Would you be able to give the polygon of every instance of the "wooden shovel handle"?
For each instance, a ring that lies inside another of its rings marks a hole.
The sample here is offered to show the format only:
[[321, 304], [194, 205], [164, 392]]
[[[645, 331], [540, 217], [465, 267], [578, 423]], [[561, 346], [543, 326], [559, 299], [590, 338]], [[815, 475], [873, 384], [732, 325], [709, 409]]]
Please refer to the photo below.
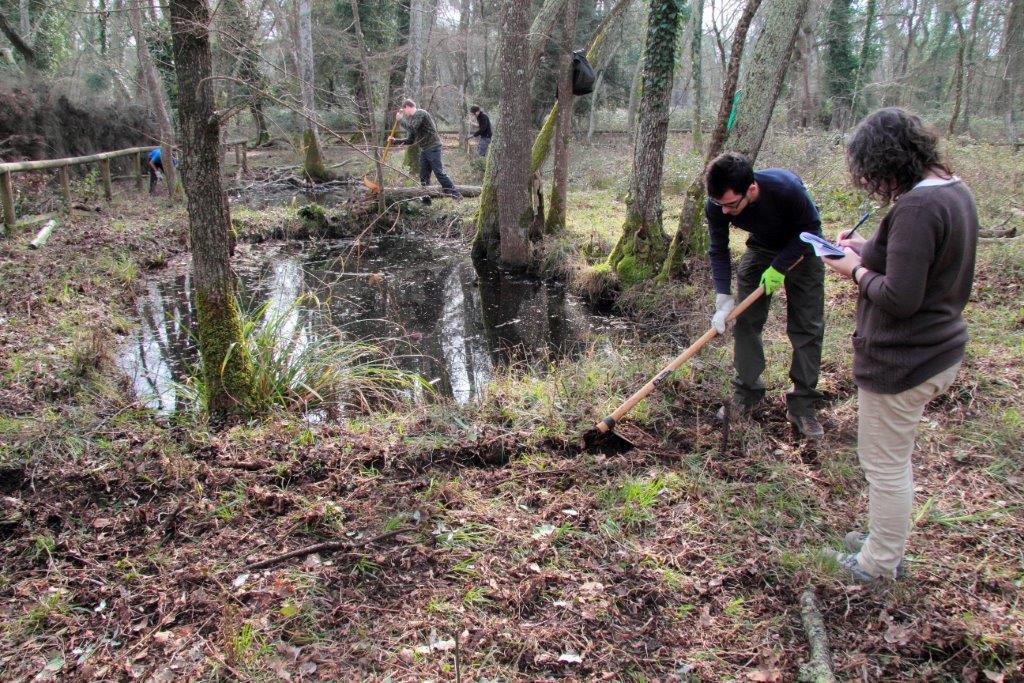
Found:
[[398, 123], [398, 119], [396, 118], [392, 127], [381, 158], [381, 164], [386, 160], [391, 144], [391, 139], [394, 135], [397, 128]]
[[[654, 377], [625, 401], [612, 413], [594, 426], [599, 432], [604, 433], [614, 428], [615, 424], [672, 373], [688, 360], [698, 353], [705, 344], [718, 335], [716, 328], [712, 327], [667, 365]], [[759, 286], [732, 310], [725, 320], [730, 323], [744, 312], [764, 294], [764, 286]]]

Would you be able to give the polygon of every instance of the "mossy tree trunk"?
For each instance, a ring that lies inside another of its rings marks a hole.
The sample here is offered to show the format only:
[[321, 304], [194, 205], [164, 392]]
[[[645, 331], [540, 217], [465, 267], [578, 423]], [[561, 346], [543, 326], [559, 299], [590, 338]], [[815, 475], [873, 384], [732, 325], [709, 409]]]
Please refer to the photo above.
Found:
[[188, 210], [199, 349], [202, 361], [208, 411], [215, 420], [245, 414], [251, 405], [253, 382], [251, 361], [242, 342], [242, 324], [237, 305], [235, 276], [230, 266], [229, 240], [230, 220], [228, 201], [221, 184], [220, 163], [220, 122], [216, 114], [212, 82], [212, 59], [208, 30], [209, 12], [204, 0], [173, 0], [169, 3], [175, 68], [179, 90], [179, 108], [183, 157], [181, 164]]
[[555, 133], [555, 145], [552, 187], [546, 220], [545, 231], [550, 235], [565, 229], [569, 155], [569, 146], [572, 129], [572, 119], [574, 96], [572, 89], [572, 50], [579, 4], [579, 0], [568, 0], [564, 9], [563, 31], [557, 84], [558, 116]]
[[529, 57], [528, 16], [529, 5], [518, 0], [504, 0], [502, 7], [501, 36], [501, 83], [500, 118], [498, 123], [499, 151], [489, 162], [494, 167], [497, 186], [500, 244], [498, 261], [505, 267], [523, 269], [529, 266], [531, 259], [529, 228], [533, 221], [533, 209], [530, 196], [531, 186], [529, 136], [530, 79], [526, 69]]
[[[500, 143], [500, 130], [496, 128], [486, 163], [477, 218], [477, 228], [473, 249], [474, 257], [496, 259], [499, 242], [497, 189], [491, 157]], [[596, 70], [600, 70], [611, 56], [607, 39], [612, 27], [617, 25], [633, 0], [618, 0], [601, 21], [590, 40], [587, 51], [587, 59]], [[557, 100], [546, 117], [537, 136], [534, 140], [531, 152], [531, 177], [542, 168], [550, 151], [558, 114]], [[532, 40], [547, 34], [539, 33], [536, 24], [531, 29]]]
[[609, 266], [616, 271], [622, 284], [628, 287], [657, 273], [665, 257], [668, 241], [662, 226], [661, 186], [664, 154], [669, 118], [669, 102], [673, 81], [676, 45], [685, 7], [681, 0], [652, 0], [649, 11], [644, 56], [643, 86], [627, 203], [627, 213], [622, 233], [608, 260]]
[[314, 90], [314, 65], [312, 39], [311, 0], [298, 0], [297, 51], [296, 60], [299, 71], [299, 80], [305, 129], [302, 143], [304, 155], [303, 172], [310, 180], [319, 181], [326, 180], [329, 176], [324, 163], [318, 129]]

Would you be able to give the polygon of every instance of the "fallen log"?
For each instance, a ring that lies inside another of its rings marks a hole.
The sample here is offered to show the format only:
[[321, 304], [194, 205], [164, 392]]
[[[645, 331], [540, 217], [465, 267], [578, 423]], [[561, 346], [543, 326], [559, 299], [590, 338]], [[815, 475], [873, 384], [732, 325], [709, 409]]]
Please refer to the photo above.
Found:
[[32, 249], [38, 249], [44, 246], [57, 224], [57, 219], [49, 219], [39, 231], [36, 236], [32, 241], [29, 246]]
[[832, 669], [832, 660], [828, 643], [828, 638], [823, 619], [819, 610], [814, 592], [807, 589], [801, 596], [801, 616], [810, 651], [809, 661], [800, 668], [798, 680], [810, 683], [837, 683]]
[[[393, 200], [412, 199], [424, 197], [430, 197], [435, 198], [445, 196], [442, 188], [438, 186], [429, 186], [425, 187], [387, 187], [383, 188], [384, 198]], [[481, 186], [456, 186], [456, 190], [464, 197], [478, 197], [481, 192]]]

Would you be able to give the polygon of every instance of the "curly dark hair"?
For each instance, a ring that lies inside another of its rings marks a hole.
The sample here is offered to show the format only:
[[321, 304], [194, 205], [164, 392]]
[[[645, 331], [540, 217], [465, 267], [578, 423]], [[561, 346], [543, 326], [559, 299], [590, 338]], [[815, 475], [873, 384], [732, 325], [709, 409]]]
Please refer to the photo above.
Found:
[[846, 161], [854, 185], [885, 201], [892, 201], [911, 189], [934, 168], [952, 177], [952, 171], [939, 149], [939, 137], [919, 117], [899, 107], [889, 107], [878, 110], [862, 120], [853, 132], [846, 151]]

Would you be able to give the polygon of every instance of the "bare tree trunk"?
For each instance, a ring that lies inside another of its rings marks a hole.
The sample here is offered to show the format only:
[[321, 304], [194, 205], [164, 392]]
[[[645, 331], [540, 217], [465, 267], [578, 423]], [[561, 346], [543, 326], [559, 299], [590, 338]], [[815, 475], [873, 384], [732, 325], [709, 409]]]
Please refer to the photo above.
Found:
[[19, 0], [19, 28], [21, 35], [27, 38], [31, 35], [31, 23], [30, 0]]
[[469, 85], [469, 35], [470, 17], [472, 10], [472, 0], [460, 0], [460, 15], [458, 32], [460, 40], [458, 55], [458, 81], [460, 93], [460, 110], [459, 114], [460, 128], [460, 151], [467, 154], [469, 150], [467, 120], [467, 113], [468, 109], [467, 92]]
[[805, 24], [801, 31], [802, 37], [802, 41], [804, 44], [802, 78], [801, 79], [801, 108], [800, 106], [801, 127], [806, 128], [810, 125], [813, 105], [811, 96], [810, 83], [810, 76], [812, 67], [813, 45], [813, 36], [809, 27]]
[[615, 270], [622, 285], [629, 286], [657, 274], [665, 257], [668, 241], [663, 229], [661, 187], [664, 151], [669, 123], [669, 101], [674, 81], [675, 51], [681, 20], [681, 5], [675, 0], [651, 0], [649, 12], [644, 53], [643, 93], [640, 105], [638, 128], [634, 141], [634, 151], [625, 222], [618, 242], [608, 258], [608, 265]]
[[299, 70], [299, 81], [304, 122], [303, 147], [304, 155], [303, 170], [306, 176], [313, 180], [324, 180], [329, 176], [324, 164], [317, 122], [315, 95], [314, 64], [312, 37], [311, 0], [296, 0], [298, 17], [297, 28], [296, 62]]
[[572, 119], [574, 96], [572, 89], [572, 52], [579, 4], [579, 0], [568, 0], [564, 9], [563, 31], [559, 64], [557, 85], [558, 117], [556, 125], [554, 145], [554, 162], [552, 186], [546, 221], [546, 233], [553, 234], [565, 229], [570, 140], [572, 129]]
[[864, 98], [862, 93], [865, 83], [870, 77], [873, 31], [875, 19], [877, 12], [877, 0], [867, 0], [865, 16], [865, 25], [860, 54], [857, 67], [856, 78], [852, 94], [851, 113], [854, 120], [860, 116], [858, 107]]
[[1001, 80], [997, 107], [1004, 110], [1006, 133], [1011, 144], [1017, 142], [1016, 118], [1015, 110], [1018, 86], [1024, 66], [1024, 0], [1012, 0], [1011, 4], [1006, 16], [1005, 28], [1000, 53]]
[[966, 68], [965, 73], [966, 81], [964, 87], [965, 97], [961, 127], [964, 132], [969, 132], [971, 107], [974, 99], [974, 89], [975, 53], [978, 34], [978, 26], [980, 14], [981, 0], [974, 0], [971, 18], [970, 37], [966, 57]]
[[599, 107], [600, 95], [604, 73], [602, 69], [598, 74], [594, 85], [594, 89], [591, 97], [586, 140], [588, 147], [591, 143], [596, 123], [596, 113]]
[[761, 4], [761, 0], [748, 0], [735, 30], [729, 56], [728, 67], [723, 86], [723, 93], [721, 98], [715, 126], [706, 157], [709, 160], [720, 153], [728, 133], [728, 122], [737, 89], [743, 53], [747, 36], [752, 20]]
[[967, 37], [958, 8], [954, 4], [953, 9], [955, 24], [958, 36], [958, 44], [952, 88], [954, 95], [954, 104], [947, 130], [947, 137], [951, 137], [956, 129], [962, 106], [964, 87], [964, 75]]
[[215, 113], [212, 80], [212, 57], [208, 33], [209, 13], [204, 0], [169, 0], [175, 68], [178, 81], [183, 153], [182, 168], [188, 207], [194, 290], [197, 313], [198, 341], [205, 381], [207, 409], [213, 418], [220, 419], [247, 413], [252, 405], [253, 382], [251, 361], [242, 340], [242, 325], [237, 305], [235, 276], [230, 266], [230, 218], [228, 202], [221, 185], [220, 168], [220, 123]]
[[173, 161], [174, 133], [161, 79], [151, 58], [143, 29], [142, 16], [139, 4], [140, 0], [127, 0], [128, 18], [135, 40], [138, 60], [146, 85], [152, 110], [157, 120], [160, 139], [162, 165], [169, 196], [173, 201], [177, 186]]
[[503, 0], [502, 7], [501, 43], [501, 83], [502, 93], [498, 126], [499, 151], [489, 160], [495, 163], [498, 198], [498, 208], [500, 239], [500, 263], [506, 267], [525, 268], [531, 261], [531, 247], [528, 236], [533, 217], [530, 194], [531, 188], [529, 147], [530, 79], [527, 74], [529, 54], [528, 15], [529, 5], [519, 0]]
[[425, 0], [410, 0], [409, 23], [409, 31], [407, 47], [408, 52], [404, 86], [405, 96], [421, 104], [422, 88], [422, 71], [424, 52], [424, 16], [426, 8]]
[[769, 6], [765, 19], [765, 23], [755, 45], [749, 66], [744, 77], [744, 95], [738, 106], [734, 124], [727, 139], [729, 148], [741, 152], [754, 161], [759, 153], [789, 66], [797, 33], [809, 8], [809, 0], [774, 0]]
[[692, 137], [694, 146], [698, 151], [703, 149], [703, 90], [702, 49], [704, 0], [695, 0], [692, 17], [691, 62], [691, 78], [693, 97]]
[[888, 94], [886, 99], [889, 104], [894, 104], [898, 99], [903, 80], [907, 73], [909, 66], [909, 60], [910, 52], [914, 44], [917, 28], [919, 24], [915, 22], [919, 4], [918, 0], [912, 0], [912, 5], [907, 17], [907, 35], [894, 76], [894, 86]]
[[632, 137], [635, 131], [637, 109], [639, 104], [640, 92], [642, 83], [643, 61], [642, 57], [637, 62], [632, 75], [627, 110], [627, 127]]
[[[676, 233], [673, 237], [666, 259], [659, 276], [661, 280], [667, 279], [669, 275], [681, 273], [685, 257], [694, 256], [707, 249], [707, 237], [703, 225], [703, 209], [705, 198], [702, 168], [696, 175], [686, 193]], [[736, 92], [746, 37], [753, 19], [762, 0], [748, 0], [735, 29], [718, 112], [715, 127], [705, 157], [705, 163], [720, 153], [728, 132], [728, 122]]]
[[[353, 17], [353, 27], [356, 37], [357, 48], [359, 52], [360, 66], [359, 79], [360, 83], [359, 92], [361, 96], [361, 108], [365, 113], [364, 118], [360, 126], [364, 132], [364, 141], [367, 132], [373, 130], [374, 116], [372, 71], [370, 64], [370, 57], [362, 27], [359, 11], [358, 0], [350, 0], [350, 6]], [[384, 188], [383, 169], [380, 158], [380, 135], [374, 135], [370, 132], [372, 136], [369, 141], [373, 145], [376, 177], [376, 181], [379, 188]], [[382, 214], [386, 209], [384, 193], [378, 192], [378, 204]]]

